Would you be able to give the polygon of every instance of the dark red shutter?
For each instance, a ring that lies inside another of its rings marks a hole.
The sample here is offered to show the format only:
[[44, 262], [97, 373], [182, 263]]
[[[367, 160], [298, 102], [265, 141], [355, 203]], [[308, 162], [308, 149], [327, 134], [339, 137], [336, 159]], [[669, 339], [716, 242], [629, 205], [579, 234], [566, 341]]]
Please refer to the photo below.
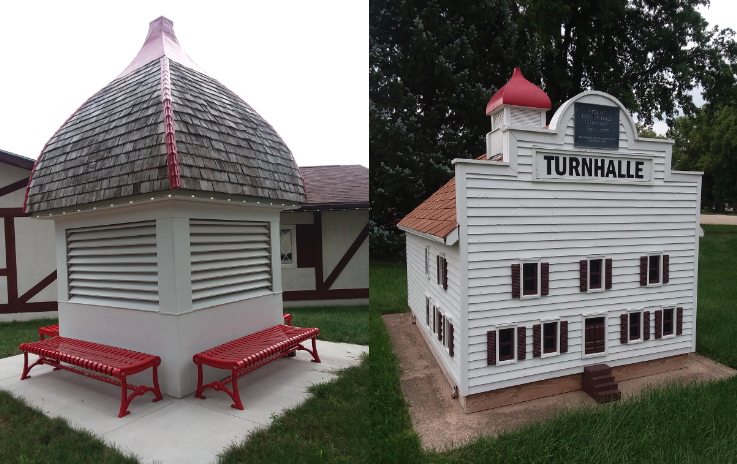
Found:
[[568, 352], [568, 321], [560, 321], [560, 353], [564, 353]]
[[437, 284], [441, 284], [441, 258], [439, 254], [436, 258], [436, 272]]
[[438, 313], [438, 331], [437, 336], [438, 334], [438, 340], [442, 342], [443, 338], [443, 315], [440, 313]]
[[437, 333], [437, 309], [434, 305], [433, 307], [433, 332], [436, 333]]
[[430, 318], [429, 320], [430, 314], [430, 301], [427, 297], [426, 299], [426, 323], [429, 327]]
[[662, 338], [662, 318], [663, 312], [662, 310], [659, 310], [655, 311], [655, 339], [659, 339]]
[[642, 286], [646, 286], [648, 282], [647, 278], [648, 270], [648, 257], [646, 256], [641, 256], [640, 261], [640, 285]]
[[611, 289], [612, 287], [612, 259], [606, 259], [605, 262], [605, 289]]
[[677, 311], [676, 331], [676, 335], [682, 335], [683, 331], [683, 308], [678, 306]]
[[496, 365], [496, 331], [487, 331], [487, 365]]
[[541, 324], [537, 324], [533, 326], [533, 357], [541, 357]]
[[447, 291], [448, 287], [448, 279], [447, 264], [447, 260], [444, 258], [442, 258], [442, 283], [443, 289]]
[[588, 260], [580, 260], [580, 292], [586, 292], [588, 289], [588, 279], [587, 270]]
[[646, 310], [643, 314], [643, 340], [649, 340], [650, 338], [650, 312]]
[[511, 264], [512, 274], [512, 298], [520, 298], [520, 264]]
[[549, 295], [549, 263], [543, 262], [541, 265], [541, 295]]
[[454, 355], [454, 329], [453, 324], [449, 322], [448, 327], [448, 342], [449, 354], [452, 358]]
[[517, 360], [526, 360], [526, 327], [520, 325], [517, 329]]
[[620, 341], [622, 344], [626, 344], [628, 340], [628, 314], [627, 313], [620, 315]]
[[669, 255], [663, 255], [662, 258], [662, 276], [663, 282], [664, 284], [669, 282]]

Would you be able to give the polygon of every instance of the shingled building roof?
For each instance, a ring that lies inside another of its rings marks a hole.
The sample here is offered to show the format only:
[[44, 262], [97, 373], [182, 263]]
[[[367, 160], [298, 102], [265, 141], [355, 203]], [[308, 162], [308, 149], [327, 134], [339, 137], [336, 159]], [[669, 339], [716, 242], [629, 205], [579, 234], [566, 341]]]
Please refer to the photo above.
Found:
[[[441, 238], [445, 238], [457, 225], [455, 178], [453, 178], [418, 206], [398, 223], [398, 226]], [[479, 160], [498, 161], [498, 159], [488, 159], [487, 154], [484, 154], [475, 159]]]
[[219, 82], [203, 73], [180, 48], [170, 20], [160, 17], [150, 23], [148, 35], [140, 52], [123, 73], [82, 105], [62, 126], [47, 143], [37, 161], [28, 187], [25, 211], [29, 213], [179, 188], [188, 190], [240, 195], [301, 203], [305, 201], [302, 179], [290, 150], [272, 127], [246, 103]]
[[307, 203], [302, 205], [301, 210], [314, 210], [322, 207], [337, 208], [367, 208], [369, 204], [369, 172], [367, 168], [359, 165], [331, 165], [327, 166], [312, 166], [299, 168], [304, 180], [307, 199]]

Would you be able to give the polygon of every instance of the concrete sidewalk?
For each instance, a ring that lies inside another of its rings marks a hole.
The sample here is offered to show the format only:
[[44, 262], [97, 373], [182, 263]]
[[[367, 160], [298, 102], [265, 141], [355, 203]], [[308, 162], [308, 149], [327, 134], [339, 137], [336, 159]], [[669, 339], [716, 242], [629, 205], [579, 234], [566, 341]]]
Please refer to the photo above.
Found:
[[[165, 396], [160, 402], [152, 403], [153, 393], [134, 398], [129, 408], [130, 414], [123, 418], [118, 418], [121, 391], [119, 387], [64, 371], [54, 371], [48, 366], [37, 366], [32, 370], [30, 379], [19, 381], [23, 366], [23, 355], [0, 359], [0, 389], [9, 391], [41, 410], [50, 417], [62, 417], [74, 426], [91, 431], [123, 451], [137, 455], [142, 463], [208, 463], [216, 461], [216, 456], [231, 444], [240, 442], [257, 428], [269, 424], [272, 416], [300, 404], [310, 396], [307, 390], [310, 385], [327, 382], [336, 377], [334, 372], [357, 364], [362, 353], [368, 352], [368, 346], [317, 341], [317, 347], [322, 363], [312, 363], [309, 353], [299, 352], [295, 358], [282, 358], [240, 378], [238, 384], [245, 410], [241, 411], [230, 407], [232, 402], [227, 393], [205, 390], [206, 400], [194, 398], [193, 394], [181, 399]], [[29, 359], [35, 360], [36, 356], [30, 354]], [[223, 370], [223, 377], [229, 375]]]
[[733, 215], [710, 215], [700, 214], [700, 223], [703, 224], [731, 225], [737, 225], [737, 216]]

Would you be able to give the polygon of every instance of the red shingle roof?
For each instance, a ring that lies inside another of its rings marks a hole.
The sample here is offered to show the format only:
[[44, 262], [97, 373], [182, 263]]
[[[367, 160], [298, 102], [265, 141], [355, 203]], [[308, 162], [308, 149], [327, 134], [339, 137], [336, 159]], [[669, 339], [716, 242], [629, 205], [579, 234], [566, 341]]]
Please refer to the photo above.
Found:
[[[444, 238], [457, 226], [456, 205], [455, 178], [453, 178], [401, 220], [398, 225], [399, 226], [435, 236], [440, 238]], [[483, 154], [475, 160], [487, 160], [487, 155]]]
[[369, 172], [367, 168], [360, 165], [333, 165], [329, 166], [320, 166], [300, 167], [300, 171], [304, 180], [307, 202], [301, 209], [312, 209], [319, 206], [340, 207], [352, 207], [365, 208], [369, 206]]

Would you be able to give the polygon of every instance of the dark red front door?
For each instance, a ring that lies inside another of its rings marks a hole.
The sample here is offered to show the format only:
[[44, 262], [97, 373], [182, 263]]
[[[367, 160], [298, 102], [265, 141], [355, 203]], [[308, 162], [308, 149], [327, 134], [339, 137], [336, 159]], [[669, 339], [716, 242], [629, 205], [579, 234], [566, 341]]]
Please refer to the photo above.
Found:
[[604, 352], [605, 350], [605, 317], [597, 317], [595, 318], [590, 318], [585, 320], [585, 354], [590, 354]]

